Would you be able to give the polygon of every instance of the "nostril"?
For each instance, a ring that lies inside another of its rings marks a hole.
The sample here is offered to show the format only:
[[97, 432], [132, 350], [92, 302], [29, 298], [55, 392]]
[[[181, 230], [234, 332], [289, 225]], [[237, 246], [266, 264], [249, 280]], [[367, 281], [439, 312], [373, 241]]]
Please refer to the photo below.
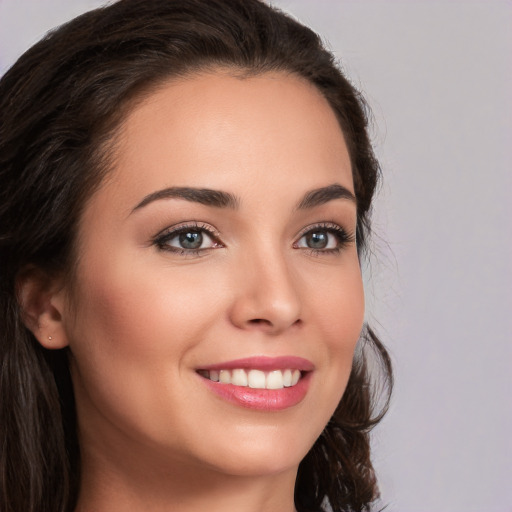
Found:
[[261, 319], [253, 319], [248, 322], [251, 324], [256, 325], [260, 325], [262, 324], [267, 325], [271, 325], [271, 323], [269, 320]]
[[[257, 318], [249, 320], [248, 319], [247, 325], [257, 328], [271, 329], [279, 327], [278, 323], [275, 323], [270, 320], [262, 318]], [[297, 319], [290, 325], [296, 326], [300, 325], [303, 321], [301, 319]]]

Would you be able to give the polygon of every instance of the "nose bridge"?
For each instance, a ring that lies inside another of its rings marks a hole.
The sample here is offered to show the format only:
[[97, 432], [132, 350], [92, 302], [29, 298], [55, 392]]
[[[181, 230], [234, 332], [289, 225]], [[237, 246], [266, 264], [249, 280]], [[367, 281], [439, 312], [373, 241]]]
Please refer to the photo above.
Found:
[[249, 252], [244, 253], [237, 276], [238, 280], [236, 298], [233, 310], [233, 321], [240, 327], [261, 329], [274, 332], [279, 332], [300, 321], [302, 306], [297, 279], [295, 275], [285, 252], [279, 244], [274, 242], [261, 244]]

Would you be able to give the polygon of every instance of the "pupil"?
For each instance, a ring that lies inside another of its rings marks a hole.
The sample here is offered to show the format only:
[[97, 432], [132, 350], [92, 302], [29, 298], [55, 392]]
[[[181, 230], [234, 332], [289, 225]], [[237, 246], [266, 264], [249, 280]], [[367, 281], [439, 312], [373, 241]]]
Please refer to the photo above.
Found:
[[203, 237], [201, 233], [196, 231], [190, 231], [192, 232], [187, 232], [179, 235], [179, 241], [181, 246], [186, 249], [197, 249], [202, 245]]
[[314, 232], [307, 237], [307, 241], [308, 247], [318, 249], [325, 248], [328, 242], [328, 238], [327, 233], [323, 232]]

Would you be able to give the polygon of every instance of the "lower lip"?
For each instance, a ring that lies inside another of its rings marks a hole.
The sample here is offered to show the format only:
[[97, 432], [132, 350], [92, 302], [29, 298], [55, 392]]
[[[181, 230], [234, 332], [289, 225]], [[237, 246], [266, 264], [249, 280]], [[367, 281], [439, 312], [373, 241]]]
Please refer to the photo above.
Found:
[[222, 398], [239, 406], [251, 409], [263, 411], [277, 411], [286, 409], [298, 404], [303, 400], [308, 391], [311, 377], [311, 372], [307, 372], [294, 386], [271, 390], [267, 389], [254, 389], [249, 387], [239, 386], [212, 381], [204, 377], [200, 377], [209, 389]]

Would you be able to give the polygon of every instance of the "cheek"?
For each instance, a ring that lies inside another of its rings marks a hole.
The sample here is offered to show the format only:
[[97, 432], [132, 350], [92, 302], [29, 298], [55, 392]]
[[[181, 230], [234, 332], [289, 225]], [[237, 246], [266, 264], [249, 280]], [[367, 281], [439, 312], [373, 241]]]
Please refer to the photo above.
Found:
[[356, 258], [350, 258], [346, 265], [326, 275], [322, 281], [322, 286], [312, 287], [315, 280], [311, 279], [307, 296], [312, 299], [308, 302], [308, 310], [311, 311], [312, 321], [318, 323], [319, 328], [321, 328], [330, 351], [334, 353], [340, 352], [353, 351], [362, 328], [364, 317], [364, 293], [362, 280], [358, 262]]
[[151, 265], [144, 266], [126, 265], [122, 263], [103, 268], [101, 272], [83, 271], [87, 278], [82, 279], [80, 295], [77, 299], [77, 324], [75, 328], [75, 341], [79, 346], [81, 338], [93, 339], [91, 344], [101, 343], [101, 351], [109, 353], [109, 348], [115, 349], [118, 357], [134, 357], [138, 358], [151, 357], [157, 352], [178, 352], [183, 341], [193, 344], [195, 338], [208, 324], [208, 312], [212, 310], [212, 301], [202, 286], [201, 276], [193, 273], [178, 272], [174, 269], [154, 270]]
[[147, 390], [151, 387], [166, 384], [178, 376], [190, 353], [209, 329], [217, 314], [210, 294], [204, 293], [202, 275], [154, 265], [136, 265], [128, 259], [111, 257], [110, 262], [106, 257], [101, 266], [91, 261], [87, 268], [83, 268], [77, 282], [77, 294], [74, 303], [76, 321], [69, 327], [70, 348], [85, 388], [99, 398], [102, 393], [114, 393], [118, 400], [120, 395], [144, 401], [144, 393], [155, 395]]
[[364, 316], [364, 291], [358, 263], [356, 259], [350, 266], [350, 271], [346, 268], [340, 270], [339, 275], [333, 273], [330, 280], [324, 280], [325, 287], [320, 291], [310, 293], [311, 300], [309, 304], [310, 313], [316, 323], [316, 328], [320, 330], [319, 339], [323, 340], [323, 348], [322, 357], [327, 370], [324, 382], [327, 391], [321, 395], [330, 416], [341, 398], [349, 378], [352, 367], [354, 352], [363, 326]]
[[156, 439], [163, 436], [157, 421], [149, 421], [150, 418], [167, 418], [165, 430], [178, 428], [171, 411], [187, 408], [183, 393], [179, 394], [180, 384], [195, 348], [202, 340], [219, 314], [212, 299], [214, 295], [205, 291], [204, 278], [200, 272], [193, 273], [152, 265], [134, 265], [119, 258], [113, 264], [84, 268], [77, 284], [78, 296], [75, 301], [76, 321], [69, 328], [70, 346], [73, 357], [72, 371], [81, 426], [92, 433], [102, 425], [97, 412], [132, 432], [145, 433]]

